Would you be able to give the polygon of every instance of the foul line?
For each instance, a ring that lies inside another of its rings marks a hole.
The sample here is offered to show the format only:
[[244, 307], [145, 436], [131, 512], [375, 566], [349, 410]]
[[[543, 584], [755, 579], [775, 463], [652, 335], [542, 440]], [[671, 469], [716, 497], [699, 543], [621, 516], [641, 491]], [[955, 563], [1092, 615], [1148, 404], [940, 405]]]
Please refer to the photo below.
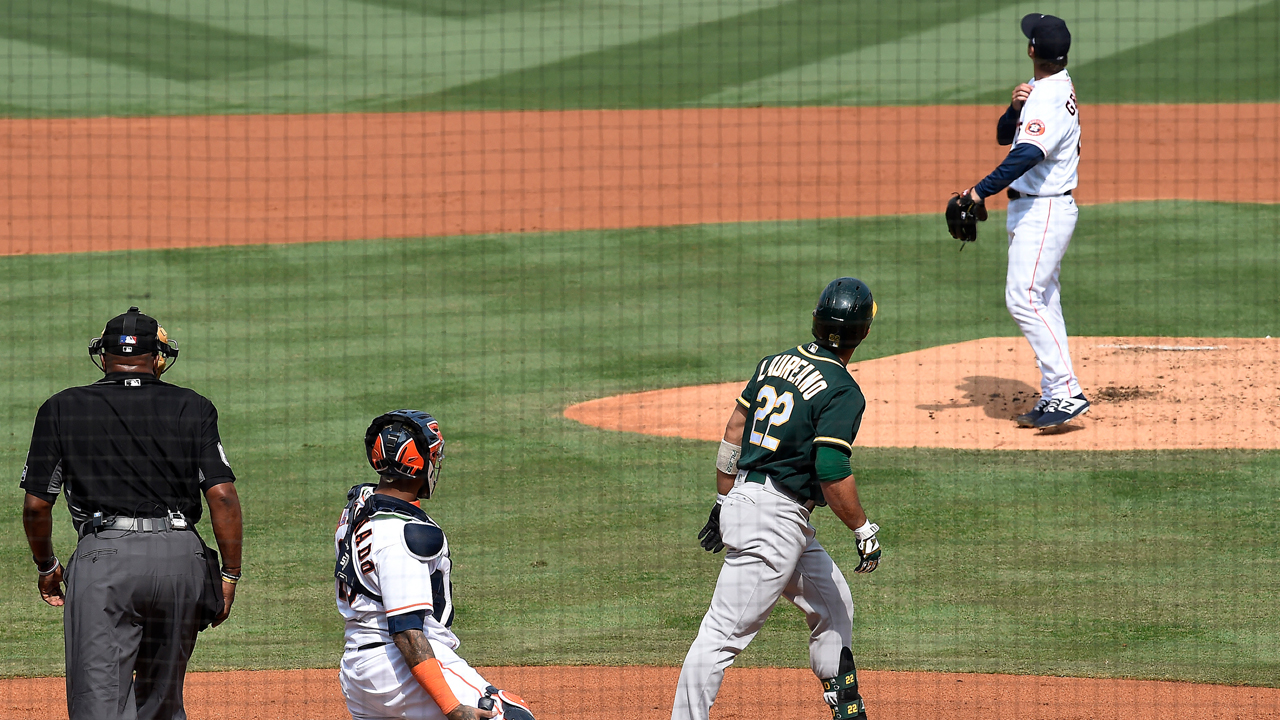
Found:
[[1136, 349], [1168, 351], [1203, 351], [1224, 350], [1229, 349], [1229, 346], [1183, 346], [1161, 345], [1143, 345], [1121, 344], [1102, 344], [1094, 347], [1129, 350]]

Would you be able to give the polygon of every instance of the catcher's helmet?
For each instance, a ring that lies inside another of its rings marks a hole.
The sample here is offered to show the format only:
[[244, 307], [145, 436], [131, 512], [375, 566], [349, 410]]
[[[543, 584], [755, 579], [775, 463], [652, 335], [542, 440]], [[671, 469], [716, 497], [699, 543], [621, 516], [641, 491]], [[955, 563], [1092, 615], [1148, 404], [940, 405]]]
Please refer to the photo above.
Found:
[[430, 415], [420, 411], [405, 409], [386, 413], [374, 419], [366, 432], [365, 441], [367, 457], [374, 470], [384, 477], [395, 479], [424, 479], [418, 493], [419, 498], [430, 498], [437, 483], [444, 454], [444, 440], [437, 421]]
[[818, 344], [833, 350], [856, 348], [867, 335], [878, 308], [867, 285], [856, 278], [842, 277], [830, 282], [820, 295], [813, 316], [812, 333]]

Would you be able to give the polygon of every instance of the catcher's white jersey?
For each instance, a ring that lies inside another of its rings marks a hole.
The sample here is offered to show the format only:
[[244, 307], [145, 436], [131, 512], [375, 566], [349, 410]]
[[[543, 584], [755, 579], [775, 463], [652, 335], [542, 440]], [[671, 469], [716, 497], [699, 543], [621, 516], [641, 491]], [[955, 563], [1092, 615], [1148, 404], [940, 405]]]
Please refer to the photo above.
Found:
[[[351, 551], [354, 555], [356, 571], [368, 590], [382, 597], [381, 602], [358, 592], [336, 580], [337, 607], [345, 620], [345, 647], [350, 650], [374, 643], [392, 643], [386, 618], [418, 611], [426, 611], [423, 631], [428, 639], [456, 650], [461, 642], [450, 628], [453, 618], [450, 557], [448, 543], [439, 527], [424, 512], [420, 518], [411, 518], [398, 513], [376, 511], [354, 529]], [[415, 530], [438, 534], [438, 550], [429, 556], [416, 554], [406, 540], [406, 524], [421, 524]], [[335, 553], [341, 557], [351, 518], [344, 507], [335, 535]], [[351, 509], [352, 515], [358, 515], [375, 488], [370, 485], [361, 489], [361, 495]]]
[[1011, 189], [1029, 195], [1045, 196], [1060, 195], [1077, 187], [1080, 143], [1080, 126], [1074, 86], [1067, 71], [1063, 71], [1038, 81], [1033, 79], [1028, 82], [1034, 87], [1021, 110], [1014, 144], [1032, 144], [1044, 153], [1045, 158], [1010, 185]]

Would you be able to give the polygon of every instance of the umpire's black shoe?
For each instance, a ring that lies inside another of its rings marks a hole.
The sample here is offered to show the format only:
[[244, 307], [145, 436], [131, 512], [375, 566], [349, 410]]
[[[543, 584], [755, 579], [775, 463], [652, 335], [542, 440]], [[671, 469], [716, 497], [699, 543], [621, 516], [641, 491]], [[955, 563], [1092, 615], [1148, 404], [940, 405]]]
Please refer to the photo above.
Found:
[[1017, 427], [1028, 428], [1036, 427], [1036, 423], [1045, 413], [1047, 408], [1050, 404], [1051, 400], [1045, 398], [1041, 398], [1030, 411], [1021, 415], [1016, 418]]
[[1056, 427], [1076, 418], [1090, 410], [1090, 404], [1083, 394], [1069, 398], [1061, 398], [1052, 400], [1042, 416], [1035, 423], [1035, 427], [1042, 429]]

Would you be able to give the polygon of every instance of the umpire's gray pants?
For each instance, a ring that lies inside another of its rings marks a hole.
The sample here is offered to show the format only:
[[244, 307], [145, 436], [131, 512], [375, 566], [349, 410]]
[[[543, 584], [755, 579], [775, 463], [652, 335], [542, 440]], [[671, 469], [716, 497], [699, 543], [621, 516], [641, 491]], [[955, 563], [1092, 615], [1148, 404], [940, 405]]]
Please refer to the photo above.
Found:
[[128, 533], [104, 530], [99, 536], [89, 535], [80, 541], [66, 571], [66, 602], [64, 610], [67, 700], [70, 720], [186, 720], [182, 694], [186, 666], [195, 644], [200, 600], [206, 571], [201, 544], [194, 532]]
[[710, 605], [681, 669], [672, 712], [672, 720], [707, 720], [727, 668], [763, 626], [780, 597], [786, 597], [804, 612], [810, 629], [809, 644], [812, 670], [821, 680], [838, 675], [841, 649], [851, 644], [853, 605], [850, 590], [839, 568], [815, 538], [808, 511], [790, 499], [761, 484], [740, 481], [721, 506], [721, 529], [727, 552]]

